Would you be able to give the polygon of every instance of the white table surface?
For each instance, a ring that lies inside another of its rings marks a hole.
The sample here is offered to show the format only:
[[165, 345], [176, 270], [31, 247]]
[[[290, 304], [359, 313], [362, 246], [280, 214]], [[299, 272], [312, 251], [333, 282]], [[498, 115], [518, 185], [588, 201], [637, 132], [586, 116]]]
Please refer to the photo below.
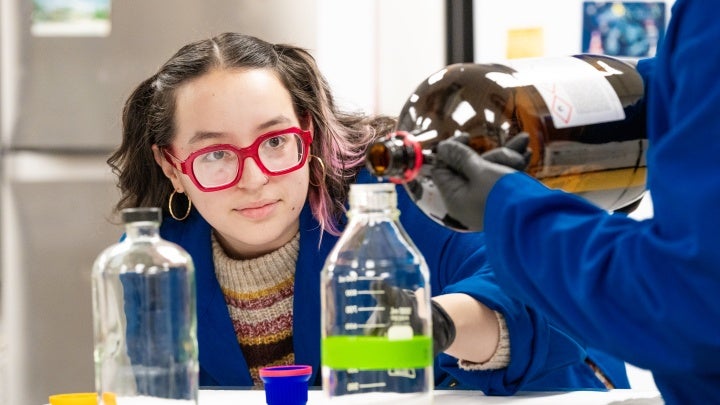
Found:
[[[543, 404], [547, 405], [570, 404], [576, 404], [591, 405], [595, 404], [632, 405], [661, 405], [663, 402], [657, 390], [644, 391], [619, 389], [605, 392], [589, 391], [556, 392], [538, 393], [519, 393], [513, 396], [499, 397], [488, 397], [477, 391], [434, 391], [434, 405], [450, 404], [455, 405], [498, 404]], [[266, 405], [264, 391], [256, 390], [200, 390], [199, 397], [199, 405]], [[327, 403], [321, 390], [309, 390], [308, 405], [319, 405]]]

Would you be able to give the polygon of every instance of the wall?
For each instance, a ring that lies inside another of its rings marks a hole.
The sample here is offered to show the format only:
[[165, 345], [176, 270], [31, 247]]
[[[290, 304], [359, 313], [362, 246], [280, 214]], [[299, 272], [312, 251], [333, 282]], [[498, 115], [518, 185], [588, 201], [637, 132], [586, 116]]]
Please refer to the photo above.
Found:
[[317, 30], [317, 48], [314, 53], [323, 72], [334, 91], [338, 102], [345, 108], [397, 116], [409, 96], [422, 81], [445, 65], [445, 1], [434, 0], [319, 0]]
[[[582, 0], [539, 1], [535, 0], [475, 0], [473, 4], [474, 10], [474, 22], [475, 34], [474, 38], [475, 52], [475, 60], [481, 63], [485, 62], [503, 60], [507, 58], [507, 32], [511, 29], [541, 28], [543, 35], [542, 45], [543, 51], [543, 56], [560, 56], [581, 52], [582, 18]], [[674, 0], [666, 0], [666, 15], [668, 19]]]
[[289, 43], [303, 47], [313, 54], [332, 89], [339, 105], [350, 110], [397, 115], [412, 91], [427, 77], [445, 65], [445, 2], [440, 0], [305, 0], [301, 1], [271, 0], [260, 1], [246, 0], [238, 10], [238, 29], [245, 33], [258, 36], [269, 41]]

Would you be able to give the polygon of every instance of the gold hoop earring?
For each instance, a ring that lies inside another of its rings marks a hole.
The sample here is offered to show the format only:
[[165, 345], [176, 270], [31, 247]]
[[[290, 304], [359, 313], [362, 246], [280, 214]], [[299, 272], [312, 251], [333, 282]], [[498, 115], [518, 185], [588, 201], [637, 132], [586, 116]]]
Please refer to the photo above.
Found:
[[[326, 168], [323, 161], [320, 157], [314, 155], [310, 155], [311, 161], [313, 158], [316, 159], [320, 166], [322, 171], [322, 179], [324, 182], [324, 180], [326, 176]], [[310, 180], [310, 184], [315, 187], [320, 187], [321, 185], [320, 183], [316, 184], [315, 184], [311, 181]]]
[[[174, 197], [178, 192], [174, 189], [169, 198], [168, 203], [168, 209], [170, 214], [172, 218], [178, 221], [182, 221], [186, 219], [189, 215], [192, 207], [192, 202], [186, 194], [187, 202], [187, 209], [183, 217], [179, 217], [174, 213], [173, 206], [173, 201]], [[184, 194], [183, 192], [179, 194]]]

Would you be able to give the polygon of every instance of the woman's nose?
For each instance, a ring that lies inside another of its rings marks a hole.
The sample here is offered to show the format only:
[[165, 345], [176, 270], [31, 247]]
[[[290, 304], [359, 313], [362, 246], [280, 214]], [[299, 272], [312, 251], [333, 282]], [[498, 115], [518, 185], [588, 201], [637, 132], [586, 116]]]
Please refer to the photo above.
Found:
[[255, 188], [260, 187], [268, 183], [269, 178], [258, 165], [256, 161], [252, 158], [246, 158], [243, 163], [243, 169], [238, 184], [239, 187], [246, 188]]

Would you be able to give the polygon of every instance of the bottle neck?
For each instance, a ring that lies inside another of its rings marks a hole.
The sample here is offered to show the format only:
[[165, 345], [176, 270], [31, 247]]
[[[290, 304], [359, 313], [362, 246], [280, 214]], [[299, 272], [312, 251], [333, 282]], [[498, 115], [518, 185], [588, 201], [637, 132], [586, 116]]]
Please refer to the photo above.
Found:
[[417, 175], [423, 162], [423, 157], [421, 145], [411, 134], [403, 131], [399, 131], [390, 135], [388, 138], [375, 142], [369, 149], [366, 160], [367, 166], [371, 173], [376, 176], [400, 183], [413, 180]]
[[400, 214], [397, 208], [397, 197], [395, 185], [387, 183], [380, 183], [376, 184], [357, 184], [351, 185], [349, 198], [350, 208], [348, 215], [351, 221], [360, 218], [373, 218], [377, 220], [384, 218], [391, 220], [396, 220]]
[[144, 221], [142, 222], [133, 222], [125, 224], [126, 238], [135, 240], [138, 239], [155, 239], [159, 238], [159, 225], [157, 222], [149, 221]]
[[396, 221], [399, 217], [399, 211], [396, 207], [374, 208], [361, 207], [363, 208], [354, 208], [349, 210], [347, 215], [350, 220], [361, 220], [366, 219], [374, 222], [389, 221]]

